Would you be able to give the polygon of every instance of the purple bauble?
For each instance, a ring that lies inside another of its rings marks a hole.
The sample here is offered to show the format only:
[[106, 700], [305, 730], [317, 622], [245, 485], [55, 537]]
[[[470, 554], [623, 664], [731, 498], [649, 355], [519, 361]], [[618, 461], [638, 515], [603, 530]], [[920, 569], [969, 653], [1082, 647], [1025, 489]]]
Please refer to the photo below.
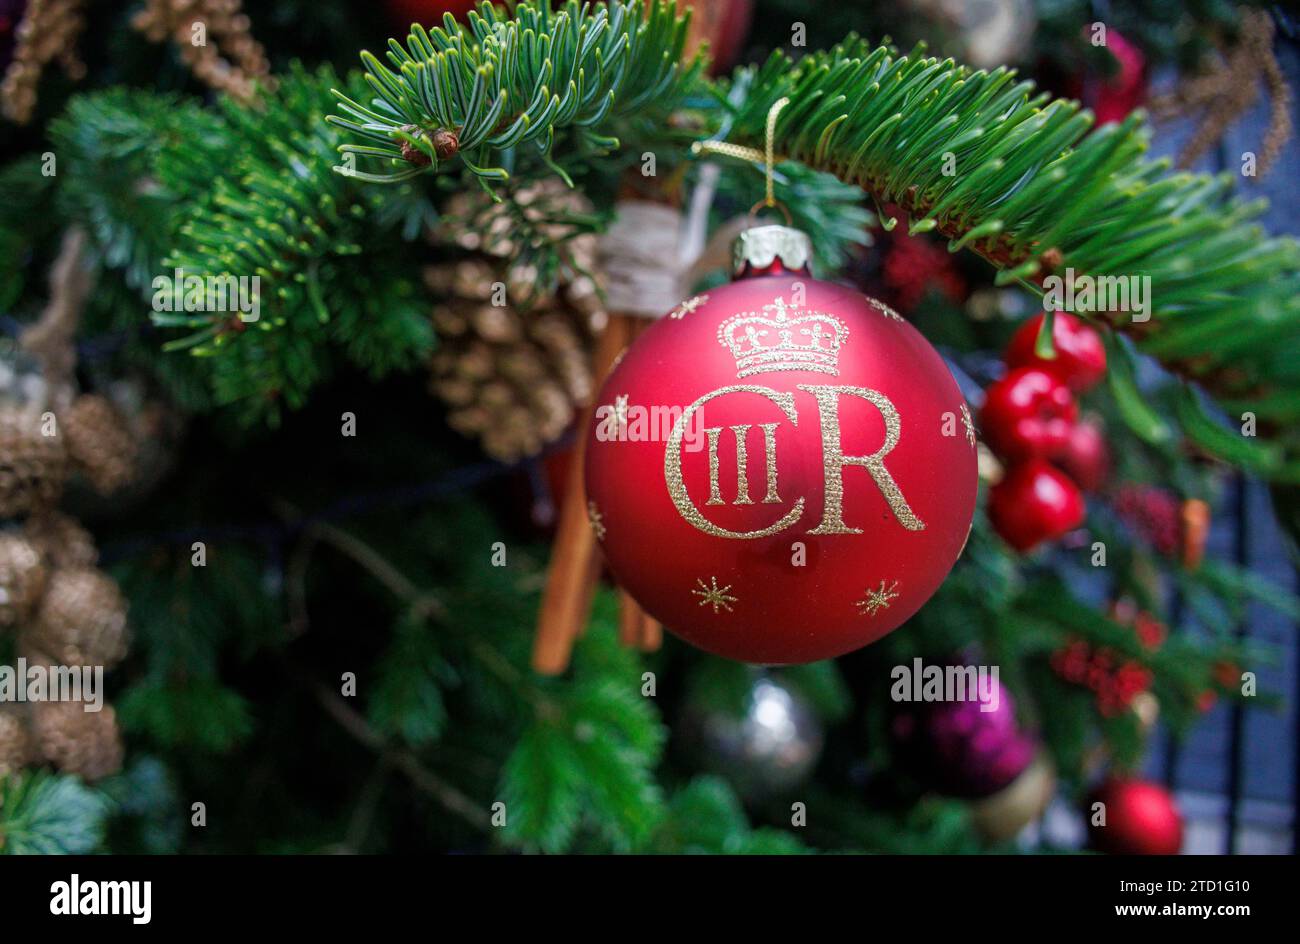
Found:
[[903, 704], [893, 719], [891, 733], [905, 763], [937, 790], [948, 795], [966, 798], [979, 798], [995, 793], [1008, 785], [1031, 764], [1037, 749], [1035, 740], [1021, 730], [1017, 722], [1014, 702], [1007, 688], [994, 680], [990, 691], [996, 695], [995, 709], [987, 712], [977, 700], [947, 701]]

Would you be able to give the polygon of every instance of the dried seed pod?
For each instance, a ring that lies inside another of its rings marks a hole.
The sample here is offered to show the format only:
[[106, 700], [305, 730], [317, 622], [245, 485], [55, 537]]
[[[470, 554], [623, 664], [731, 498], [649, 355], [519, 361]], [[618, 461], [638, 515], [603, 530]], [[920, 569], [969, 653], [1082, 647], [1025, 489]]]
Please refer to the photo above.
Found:
[[88, 780], [96, 780], [116, 772], [122, 767], [123, 747], [113, 707], [105, 705], [98, 711], [86, 711], [84, 702], [52, 701], [33, 703], [31, 733], [38, 755], [63, 772], [80, 776]]
[[25, 650], [43, 653], [60, 665], [112, 667], [124, 657], [128, 641], [125, 600], [115, 582], [105, 574], [95, 568], [78, 568], [54, 571], [48, 578], [45, 592], [30, 623], [23, 629], [20, 646]]
[[23, 524], [23, 534], [43, 558], [48, 569], [80, 568], [96, 566], [98, 555], [92, 536], [76, 520], [54, 509], [29, 517]]
[[58, 414], [69, 457], [97, 491], [106, 494], [116, 491], [131, 480], [136, 466], [137, 444], [121, 415], [107, 399], [98, 395], [87, 394], [77, 397], [70, 407]]
[[20, 770], [30, 761], [32, 749], [31, 739], [22, 715], [16, 706], [0, 706], [0, 778]]
[[53, 506], [61, 496], [68, 469], [68, 458], [63, 438], [55, 434], [56, 428], [50, 428], [47, 436], [47, 420], [36, 410], [8, 404], [0, 404], [0, 518], [18, 517]]
[[32, 613], [45, 587], [46, 581], [46, 569], [42, 556], [35, 546], [20, 533], [7, 531], [0, 534], [0, 629], [11, 628], [26, 620]]

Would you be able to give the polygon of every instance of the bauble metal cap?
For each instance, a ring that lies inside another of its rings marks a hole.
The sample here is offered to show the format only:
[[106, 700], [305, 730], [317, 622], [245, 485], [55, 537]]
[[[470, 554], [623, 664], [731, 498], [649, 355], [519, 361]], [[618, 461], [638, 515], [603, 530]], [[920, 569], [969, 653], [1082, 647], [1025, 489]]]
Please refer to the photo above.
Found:
[[812, 247], [810, 237], [800, 230], [784, 225], [769, 224], [754, 227], [741, 232], [733, 247], [733, 271], [738, 276], [748, 267], [754, 270], [767, 269], [778, 259], [786, 269], [793, 270], [807, 269], [812, 255]]

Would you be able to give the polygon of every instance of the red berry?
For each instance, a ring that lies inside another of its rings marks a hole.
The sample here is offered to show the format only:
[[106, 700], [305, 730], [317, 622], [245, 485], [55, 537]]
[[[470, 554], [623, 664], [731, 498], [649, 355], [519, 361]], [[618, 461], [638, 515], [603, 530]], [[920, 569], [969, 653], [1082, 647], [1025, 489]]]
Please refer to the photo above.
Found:
[[1085, 492], [1098, 492], [1106, 482], [1110, 468], [1110, 455], [1104, 432], [1098, 420], [1088, 420], [1076, 424], [1072, 429], [1064, 449], [1054, 460]]
[[1181, 505], [1176, 496], [1158, 487], [1142, 485], [1123, 485], [1116, 491], [1113, 504], [1116, 513], [1135, 533], [1148, 542], [1161, 554], [1172, 555], [1177, 552], [1181, 539]]
[[1149, 687], [1152, 677], [1150, 671], [1136, 662], [1127, 662], [1117, 671], [1116, 678], [1119, 689], [1128, 699]]
[[1086, 678], [1088, 687], [1100, 694], [1112, 692], [1114, 685], [1114, 681], [1108, 669], [1101, 665], [1094, 663], [1088, 668]]
[[1016, 550], [1025, 552], [1046, 540], [1057, 538], [1079, 526], [1084, 520], [1085, 508], [1083, 499], [1078, 489], [1071, 480], [1044, 460], [1034, 459], [1010, 469], [1006, 475], [990, 492], [988, 513], [995, 530]]
[[1066, 312], [1056, 312], [1052, 332], [1056, 358], [1048, 359], [1039, 357], [1035, 351], [1036, 340], [1045, 316], [1043, 312], [1030, 319], [1015, 333], [1006, 351], [1005, 360], [1009, 367], [1037, 367], [1049, 372], [1076, 391], [1087, 390], [1100, 381], [1106, 373], [1106, 356], [1104, 344], [1098, 332], [1080, 319]]
[[1122, 694], [1111, 683], [1098, 690], [1096, 701], [1099, 712], [1106, 717], [1112, 717], [1118, 714], [1125, 708], [1127, 704]]
[[1050, 662], [1054, 670], [1067, 681], [1077, 684], [1082, 684], [1085, 679], [1088, 667], [1089, 651], [1087, 644], [1080, 640], [1073, 640], [1052, 654]]
[[1241, 684], [1241, 677], [1242, 671], [1238, 665], [1230, 662], [1218, 662], [1214, 668], [1214, 676], [1219, 685], [1226, 689], [1237, 689]]
[[1047, 458], [1060, 454], [1068, 444], [1077, 416], [1077, 405], [1068, 387], [1051, 374], [1035, 368], [1021, 368], [1010, 372], [988, 388], [981, 416], [981, 428], [988, 445], [1006, 460], [1013, 461], [1034, 457]]
[[1140, 641], [1147, 649], [1156, 650], [1162, 645], [1167, 636], [1167, 629], [1163, 624], [1148, 613], [1140, 612], [1134, 622], [1135, 631]]

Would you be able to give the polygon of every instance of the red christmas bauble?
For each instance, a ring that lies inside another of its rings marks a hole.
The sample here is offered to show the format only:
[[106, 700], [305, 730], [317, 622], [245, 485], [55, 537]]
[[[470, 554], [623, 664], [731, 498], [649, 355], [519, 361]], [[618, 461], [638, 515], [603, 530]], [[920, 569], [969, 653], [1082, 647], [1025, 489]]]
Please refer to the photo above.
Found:
[[[1174, 855], [1181, 850], [1183, 838], [1183, 821], [1171, 794], [1161, 785], [1142, 780], [1112, 777], [1100, 785], [1090, 796], [1088, 814], [1090, 845], [1099, 851], [1115, 854]], [[1105, 825], [1101, 825], [1093, 811], [1093, 803], [1104, 803]]]
[[1084, 501], [1077, 487], [1068, 477], [1044, 460], [1034, 459], [1010, 468], [1004, 478], [990, 490], [988, 512], [995, 531], [1017, 551], [1027, 552], [1043, 541], [1059, 537], [1079, 526], [1083, 521], [1085, 513]]
[[1013, 461], [1034, 457], [1053, 457], [1063, 452], [1068, 444], [1077, 416], [1077, 405], [1068, 387], [1053, 375], [1036, 368], [1017, 368], [988, 387], [981, 415], [981, 429], [988, 444], [1000, 457]]
[[1107, 362], [1104, 343], [1098, 331], [1079, 318], [1067, 312], [1058, 312], [1054, 315], [1052, 336], [1056, 356], [1050, 359], [1040, 357], [1034, 347], [1046, 314], [1040, 313], [1026, 321], [1014, 334], [1005, 354], [1005, 361], [1010, 368], [1036, 367], [1053, 375], [1075, 391], [1084, 391], [1096, 385], [1105, 375]]
[[396, 24], [406, 28], [417, 22], [426, 27], [442, 24], [444, 14], [449, 13], [463, 21], [469, 11], [478, 7], [480, 0], [385, 0], [384, 5]]
[[887, 307], [843, 286], [813, 279], [806, 270], [810, 244], [804, 233], [766, 225], [743, 233], [737, 247], [738, 279], [688, 300], [641, 335], [604, 383], [587, 440], [585, 473], [589, 512], [610, 568], [621, 585], [667, 629], [705, 650], [741, 661], [772, 664], [803, 663], [840, 655], [876, 640], [904, 622], [934, 593], [957, 559], [969, 532], [977, 491], [976, 442], [969, 411], [945, 364], [921, 334]]

